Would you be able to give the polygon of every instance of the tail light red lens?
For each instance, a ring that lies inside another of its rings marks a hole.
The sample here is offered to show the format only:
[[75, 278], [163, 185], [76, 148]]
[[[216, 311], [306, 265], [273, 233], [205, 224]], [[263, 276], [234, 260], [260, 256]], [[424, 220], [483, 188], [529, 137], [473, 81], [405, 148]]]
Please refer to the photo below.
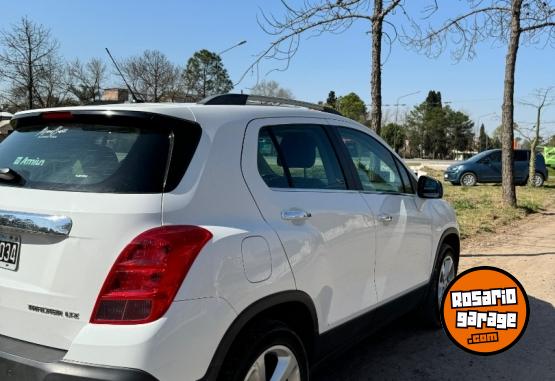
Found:
[[97, 300], [91, 319], [91, 323], [102, 324], [141, 324], [155, 321], [165, 314], [198, 254], [204, 246], [213, 237], [210, 232], [200, 227], [192, 226], [165, 226], [146, 231], [138, 236], [122, 251], [112, 268], [105, 281]]
[[71, 112], [59, 111], [55, 111], [51, 112], [47, 112], [41, 113], [41, 118], [44, 120], [68, 120], [73, 119], [73, 115]]

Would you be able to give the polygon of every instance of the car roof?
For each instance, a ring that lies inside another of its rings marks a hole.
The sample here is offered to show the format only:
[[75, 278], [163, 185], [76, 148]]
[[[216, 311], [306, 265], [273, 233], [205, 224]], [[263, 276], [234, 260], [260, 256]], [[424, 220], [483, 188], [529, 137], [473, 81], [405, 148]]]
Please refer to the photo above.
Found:
[[128, 111], [149, 112], [172, 116], [197, 122], [205, 129], [211, 130], [216, 129], [231, 121], [247, 121], [264, 118], [279, 118], [292, 117], [329, 119], [341, 121], [355, 127], [361, 128], [377, 136], [367, 127], [351, 119], [336, 114], [295, 106], [248, 105], [206, 105], [193, 103], [120, 103], [118, 104], [111, 104], [63, 107], [27, 110], [16, 113], [15, 118], [33, 115], [44, 112], [67, 111]]

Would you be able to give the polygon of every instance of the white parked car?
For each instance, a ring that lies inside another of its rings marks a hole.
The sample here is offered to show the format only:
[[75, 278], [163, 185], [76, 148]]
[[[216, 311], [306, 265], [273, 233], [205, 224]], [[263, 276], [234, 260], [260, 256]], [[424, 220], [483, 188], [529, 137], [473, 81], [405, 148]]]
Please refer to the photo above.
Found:
[[0, 379], [5, 380], [150, 380], [171, 381], [200, 380], [308, 380], [309, 372], [326, 358], [404, 313], [417, 309], [434, 325], [439, 326], [438, 304], [448, 283], [456, 274], [459, 252], [459, 232], [454, 212], [442, 198], [441, 183], [424, 176], [417, 180], [399, 157], [368, 128], [334, 113], [309, 109], [305, 103], [271, 100], [275, 105], [260, 105], [269, 99], [229, 94], [194, 104], [129, 104], [26, 111], [14, 115], [14, 131], [0, 146]]

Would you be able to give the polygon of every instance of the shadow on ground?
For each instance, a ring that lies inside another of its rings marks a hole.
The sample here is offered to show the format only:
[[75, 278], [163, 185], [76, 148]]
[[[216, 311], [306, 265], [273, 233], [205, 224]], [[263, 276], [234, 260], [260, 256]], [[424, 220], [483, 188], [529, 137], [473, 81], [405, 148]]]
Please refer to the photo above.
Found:
[[386, 327], [373, 336], [344, 353], [328, 361], [316, 371], [312, 379], [318, 381], [367, 380], [549, 380], [555, 380], [555, 309], [552, 305], [534, 297], [530, 297], [530, 320], [524, 336], [511, 348], [506, 352], [491, 356], [480, 356], [467, 353], [458, 348], [450, 341], [442, 330], [433, 331], [422, 329], [408, 317], [403, 318]]

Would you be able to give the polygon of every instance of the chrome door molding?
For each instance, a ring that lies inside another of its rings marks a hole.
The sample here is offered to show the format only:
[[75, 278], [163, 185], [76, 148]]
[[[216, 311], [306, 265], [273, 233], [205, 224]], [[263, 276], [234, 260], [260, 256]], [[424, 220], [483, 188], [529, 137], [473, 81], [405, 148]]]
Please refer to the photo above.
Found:
[[43, 235], [68, 236], [72, 228], [72, 222], [71, 218], [64, 216], [38, 214], [0, 210], [0, 230], [2, 228], [17, 232]]

